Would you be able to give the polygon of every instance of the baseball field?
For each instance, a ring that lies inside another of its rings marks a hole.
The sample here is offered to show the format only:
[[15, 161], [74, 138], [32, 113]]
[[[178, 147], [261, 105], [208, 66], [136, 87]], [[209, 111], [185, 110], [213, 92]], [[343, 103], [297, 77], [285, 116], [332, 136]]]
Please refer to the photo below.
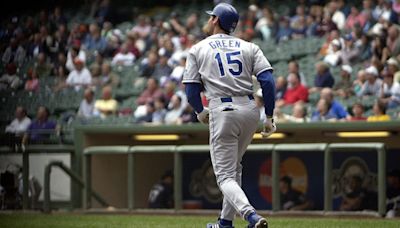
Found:
[[[48, 227], [83, 227], [87, 228], [94, 227], [108, 227], [112, 228], [131, 227], [136, 227], [140, 228], [149, 227], [175, 227], [179, 228], [190, 227], [204, 227], [209, 222], [215, 220], [215, 217], [205, 216], [194, 216], [156, 215], [96, 215], [74, 214], [53, 214], [49, 215], [43, 214], [26, 214], [16, 213], [4, 214], [0, 214], [0, 227], [5, 228]], [[368, 218], [322, 218], [275, 217], [269, 218], [269, 227], [276, 228], [284, 227], [287, 228], [340, 228], [344, 227], [355, 228], [400, 228], [400, 219], [393, 220]], [[246, 223], [241, 220], [236, 220], [235, 228], [246, 227]]]

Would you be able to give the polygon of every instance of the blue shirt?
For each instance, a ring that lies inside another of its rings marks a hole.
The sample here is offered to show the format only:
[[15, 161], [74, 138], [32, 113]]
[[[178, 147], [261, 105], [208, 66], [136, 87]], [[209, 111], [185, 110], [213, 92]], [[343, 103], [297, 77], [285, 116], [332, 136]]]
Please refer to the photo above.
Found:
[[348, 113], [345, 109], [338, 101], [334, 100], [333, 99], [329, 112], [332, 113], [338, 119], [342, 119], [347, 117]]
[[28, 133], [30, 134], [30, 140], [34, 142], [37, 142], [43, 140], [48, 139], [53, 132], [54, 134], [54, 132], [50, 130], [54, 130], [56, 128], [56, 124], [54, 121], [50, 121], [48, 120], [44, 122], [40, 122], [37, 120], [35, 120], [35, 121], [31, 123], [28, 129]]
[[314, 84], [316, 87], [324, 88], [327, 87], [332, 88], [334, 84], [334, 79], [330, 72], [328, 71], [327, 71], [321, 75], [316, 75], [315, 79]]

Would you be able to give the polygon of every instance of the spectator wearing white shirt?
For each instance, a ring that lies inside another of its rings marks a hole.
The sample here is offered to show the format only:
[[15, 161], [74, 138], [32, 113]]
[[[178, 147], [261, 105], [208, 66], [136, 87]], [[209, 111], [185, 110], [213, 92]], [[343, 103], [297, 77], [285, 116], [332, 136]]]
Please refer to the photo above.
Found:
[[111, 61], [112, 66], [120, 65], [121, 66], [132, 66], [134, 62], [135, 58], [135, 57], [130, 51], [129, 53], [128, 47], [126, 43], [125, 43], [123, 44], [122, 44], [119, 52], [113, 57], [112, 62]]
[[83, 61], [78, 58], [77, 57], [74, 61], [75, 68], [68, 76], [66, 82], [68, 86], [70, 86], [74, 87], [76, 91], [78, 91], [84, 86], [88, 86], [90, 85], [92, 81], [92, 77], [90, 72], [85, 66]]
[[84, 99], [81, 101], [77, 115], [79, 116], [77, 117], [89, 118], [94, 116], [95, 114], [95, 109], [94, 104], [95, 106], [94, 96], [94, 92], [92, 89], [88, 88], [87, 88], [84, 93]]
[[379, 77], [378, 79], [379, 75], [378, 70], [373, 66], [369, 66], [365, 71], [366, 76], [366, 80], [363, 85], [361, 89], [360, 95], [363, 96], [374, 96], [378, 97], [379, 96], [379, 92], [381, 88], [382, 84], [382, 81]]
[[380, 91], [380, 95], [381, 101], [385, 104], [388, 109], [391, 108], [395, 108], [399, 106], [400, 106], [400, 85], [398, 82], [394, 82], [393, 78], [393, 74], [387, 71], [386, 70], [383, 74], [383, 82]]
[[81, 46], [81, 44], [79, 40], [75, 40], [74, 42], [73, 40], [72, 48], [68, 51], [67, 56], [66, 68], [71, 72], [71, 71], [75, 70], [75, 66], [74, 62], [75, 58], [78, 58], [84, 62], [86, 62], [86, 53], [80, 48]]
[[166, 113], [165, 118], [164, 120], [166, 124], [181, 124], [182, 122], [180, 118], [181, 115], [183, 111], [182, 103], [182, 99], [180, 96], [176, 95], [174, 95], [171, 99], [170, 103], [171, 109]]
[[345, 26], [346, 18], [344, 14], [339, 8], [339, 6], [337, 2], [335, 1], [331, 1], [328, 6], [328, 8], [332, 16], [332, 21], [335, 23], [339, 30], [343, 30], [344, 26]]
[[27, 116], [27, 112], [26, 111], [23, 107], [19, 106], [16, 108], [15, 115], [15, 119], [6, 127], [5, 132], [8, 133], [15, 134], [15, 136], [22, 136], [26, 131], [31, 123], [31, 119]]

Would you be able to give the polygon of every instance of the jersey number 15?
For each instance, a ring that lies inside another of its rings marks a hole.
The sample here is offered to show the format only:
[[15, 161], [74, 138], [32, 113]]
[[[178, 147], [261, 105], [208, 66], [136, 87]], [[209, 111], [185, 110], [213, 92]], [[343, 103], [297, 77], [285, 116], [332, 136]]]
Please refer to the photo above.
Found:
[[[236, 52], [231, 52], [225, 53], [229, 72], [234, 76], [239, 76], [242, 72], [243, 65], [241, 61], [239, 59], [235, 59], [235, 55], [236, 56], [241, 54], [240, 51], [234, 51]], [[221, 78], [222, 77], [225, 76], [225, 71], [223, 61], [220, 53], [215, 54], [215, 58], [218, 64]], [[237, 66], [237, 70], [236, 71], [233, 67], [236, 65]]]

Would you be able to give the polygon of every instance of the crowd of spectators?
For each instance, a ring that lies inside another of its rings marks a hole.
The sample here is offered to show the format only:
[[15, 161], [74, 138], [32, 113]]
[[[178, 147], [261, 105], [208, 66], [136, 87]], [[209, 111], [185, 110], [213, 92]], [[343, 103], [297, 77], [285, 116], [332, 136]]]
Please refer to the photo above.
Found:
[[[186, 13], [187, 17], [180, 17], [178, 12], [173, 12], [165, 17], [149, 16], [144, 12], [135, 16], [132, 26], [122, 31], [118, 26], [107, 20], [109, 1], [103, 0], [90, 15], [94, 17], [91, 23], [71, 22], [61, 7], [56, 7], [50, 11], [42, 10], [36, 15], [26, 15], [14, 17], [2, 22], [0, 30], [0, 51], [2, 64], [0, 82], [0, 91], [11, 90], [25, 90], [34, 94], [40, 92], [43, 83], [49, 78], [54, 81], [50, 89], [53, 94], [66, 90], [85, 91], [78, 111], [75, 117], [84, 118], [131, 115], [137, 123], [170, 124], [180, 124], [196, 121], [192, 110], [188, 104], [180, 82], [184, 71], [187, 53], [191, 46], [206, 37], [199, 12]], [[249, 41], [256, 39], [279, 44], [288, 40], [318, 37], [326, 39], [315, 57], [314, 82], [306, 81], [311, 76], [304, 73], [295, 58], [287, 63], [288, 75], [275, 75], [277, 89], [276, 98], [276, 115], [279, 122], [352, 121], [383, 121], [399, 118], [400, 96], [400, 33], [398, 23], [398, 17], [400, 10], [400, 2], [395, 0], [380, 0], [346, 1], [342, 0], [322, 1], [310, 1], [298, 0], [293, 7], [280, 14], [272, 10], [268, 2], [256, 5], [252, 4], [246, 9], [240, 11], [240, 20], [234, 35]], [[130, 75], [121, 74], [121, 69], [134, 68], [138, 73], [138, 78], [133, 78], [129, 83], [133, 86], [141, 83], [147, 85], [136, 100], [136, 105], [128, 110], [121, 111], [120, 106], [122, 102], [113, 96]], [[375, 100], [371, 112], [362, 101], [367, 98]], [[352, 98], [359, 99], [350, 106], [346, 107], [340, 101]], [[334, 66], [340, 68], [340, 75], [332, 74]], [[394, 115], [387, 115], [388, 110], [398, 110]], [[292, 109], [292, 113], [282, 112], [288, 107]], [[311, 96], [320, 98], [311, 103]], [[354, 65], [363, 66], [355, 71]], [[28, 70], [23, 67], [30, 63]], [[204, 105], [208, 104], [204, 97]], [[271, 53], [264, 53], [268, 57]]]

